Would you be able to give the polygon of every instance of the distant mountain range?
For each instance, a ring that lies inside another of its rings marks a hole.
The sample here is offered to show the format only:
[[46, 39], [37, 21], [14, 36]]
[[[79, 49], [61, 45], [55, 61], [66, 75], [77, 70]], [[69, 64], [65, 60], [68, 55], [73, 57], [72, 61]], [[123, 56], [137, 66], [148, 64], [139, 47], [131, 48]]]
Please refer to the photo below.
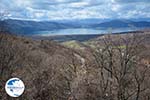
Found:
[[7, 27], [7, 31], [8, 30], [13, 33], [22, 34], [30, 35], [30, 34], [35, 32], [38, 31], [46, 31], [59, 29], [63, 29], [69, 27], [67, 24], [58, 23], [54, 22], [45, 22], [47, 21], [43, 22], [32, 21], [18, 20], [7, 20], [3, 21], [3, 23], [2, 22], [2, 20], [0, 24], [3, 24], [6, 23], [5, 24], [5, 27]]
[[1, 21], [0, 22], [0, 28], [5, 22], [5, 27], [7, 27], [7, 31], [8, 30], [13, 33], [29, 35], [34, 34], [36, 34], [37, 31], [47, 31], [63, 29], [74, 28], [84, 28], [99, 29], [118, 28], [125, 28], [129, 27], [134, 28], [149, 28], [150, 26], [150, 22], [148, 21], [141, 21], [121, 20], [103, 20], [96, 19], [74, 20], [67, 20], [51, 21], [33, 21], [19, 20], [7, 19], [9, 20]]
[[150, 27], [150, 22], [146, 21], [137, 21], [123, 20], [111, 20], [113, 21], [105, 22], [98, 24], [93, 25], [93, 27], [97, 27], [100, 28], [98, 27], [110, 28], [108, 27], [115, 28], [122, 28], [129, 27], [133, 28], [146, 27], [144, 28], [149, 27]]

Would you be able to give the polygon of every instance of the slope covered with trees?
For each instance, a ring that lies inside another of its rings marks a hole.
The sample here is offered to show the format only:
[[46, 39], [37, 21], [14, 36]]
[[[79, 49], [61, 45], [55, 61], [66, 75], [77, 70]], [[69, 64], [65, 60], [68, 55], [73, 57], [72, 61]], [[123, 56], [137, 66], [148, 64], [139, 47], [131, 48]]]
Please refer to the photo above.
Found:
[[[149, 42], [146, 40], [149, 39], [149, 33], [139, 34], [108, 35], [102, 36], [96, 39], [90, 44], [85, 46], [84, 49], [74, 49], [63, 46], [58, 43], [53, 41], [43, 40], [34, 40], [27, 38], [17, 36], [4, 33], [0, 33], [0, 84], [0, 99], [5, 100], [149, 100], [150, 90], [149, 84], [150, 70], [149, 55], [147, 55], [149, 47]], [[24, 93], [21, 97], [17, 98], [12, 98], [7, 95], [4, 89], [6, 81], [12, 77], [17, 77], [24, 81], [26, 88]]]

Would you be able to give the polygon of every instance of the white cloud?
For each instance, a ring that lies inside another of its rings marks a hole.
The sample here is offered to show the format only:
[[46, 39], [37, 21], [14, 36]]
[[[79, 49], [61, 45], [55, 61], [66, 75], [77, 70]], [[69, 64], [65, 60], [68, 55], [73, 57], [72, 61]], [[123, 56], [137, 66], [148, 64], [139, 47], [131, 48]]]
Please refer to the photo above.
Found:
[[112, 4], [111, 8], [113, 12], [114, 11], [116, 12], [120, 10], [121, 6], [122, 5], [116, 4]]
[[117, 18], [131, 18], [150, 17], [150, 11], [149, 13], [150, 3], [146, 3], [148, 2], [148, 0], [144, 0], [142, 1], [138, 0], [134, 0], [136, 4], [135, 4], [129, 0], [84, 0], [1, 0], [1, 2], [0, 6], [2, 10], [6, 10], [11, 13], [11, 17], [15, 18], [32, 19], [42, 20], [57, 19], [68, 19], [95, 18], [112, 18], [110, 19]]
[[89, 5], [89, 3], [87, 2], [76, 2], [78, 3], [73, 3], [69, 4], [69, 6], [74, 7], [81, 7]]

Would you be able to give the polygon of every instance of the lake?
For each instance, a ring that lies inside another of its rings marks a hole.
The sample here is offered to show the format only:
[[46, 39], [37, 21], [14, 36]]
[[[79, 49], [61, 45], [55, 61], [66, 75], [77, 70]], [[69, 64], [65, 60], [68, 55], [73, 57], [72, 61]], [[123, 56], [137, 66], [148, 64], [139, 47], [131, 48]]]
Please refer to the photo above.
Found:
[[135, 29], [124, 28], [120, 29], [122, 28], [118, 29], [92, 29], [88, 28], [90, 29], [84, 28], [76, 28], [72, 29], [63, 29], [48, 31], [40, 31], [36, 32], [36, 35], [41, 36], [46, 36], [61, 35], [84, 35], [95, 34], [99, 34], [112, 33], [123, 32], [134, 31]]

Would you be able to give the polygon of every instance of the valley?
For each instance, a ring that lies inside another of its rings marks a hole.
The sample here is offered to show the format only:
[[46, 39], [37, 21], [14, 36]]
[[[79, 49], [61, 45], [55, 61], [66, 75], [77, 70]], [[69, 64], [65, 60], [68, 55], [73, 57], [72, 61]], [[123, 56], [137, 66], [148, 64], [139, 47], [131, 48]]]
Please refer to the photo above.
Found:
[[0, 0], [0, 100], [150, 100], [150, 9], [150, 0]]
[[[10, 77], [18, 77], [22, 79], [25, 83], [27, 87], [21, 99], [26, 100], [35, 100], [35, 98], [41, 100], [57, 99], [65, 100], [69, 98], [74, 98], [78, 100], [88, 100], [85, 98], [96, 99], [106, 98], [106, 100], [110, 98], [116, 98], [121, 94], [116, 94], [121, 91], [117, 89], [120, 88], [120, 81], [127, 82], [126, 85], [122, 85], [126, 90], [124, 91], [133, 91], [136, 93], [129, 92], [129, 95], [125, 95], [125, 97], [129, 97], [136, 98], [137, 89], [139, 89], [135, 86], [129, 82], [135, 83], [139, 82], [136, 80], [134, 75], [140, 75], [136, 78], [142, 79], [140, 83], [142, 89], [146, 90], [141, 92], [140, 98], [148, 98], [148, 95], [144, 96], [144, 94], [149, 94], [149, 81], [150, 71], [149, 67], [150, 61], [150, 44], [150, 31], [137, 31], [135, 32], [130, 32], [119, 34], [109, 34], [97, 35], [91, 38], [84, 39], [79, 34], [78, 38], [79, 37], [85, 40], [84, 41], [76, 39], [72, 40], [58, 41], [54, 41], [48, 38], [40, 38], [36, 39], [32, 37], [20, 37], [22, 36], [6, 33], [0, 33], [0, 60], [1, 76], [1, 80], [0, 85], [3, 86], [6, 80]], [[6, 95], [3, 88], [0, 96], [3, 100], [7, 100], [11, 98]], [[105, 91], [101, 87], [107, 87]], [[114, 89], [111, 91], [107, 88]], [[132, 86], [132, 88], [128, 87]]]

